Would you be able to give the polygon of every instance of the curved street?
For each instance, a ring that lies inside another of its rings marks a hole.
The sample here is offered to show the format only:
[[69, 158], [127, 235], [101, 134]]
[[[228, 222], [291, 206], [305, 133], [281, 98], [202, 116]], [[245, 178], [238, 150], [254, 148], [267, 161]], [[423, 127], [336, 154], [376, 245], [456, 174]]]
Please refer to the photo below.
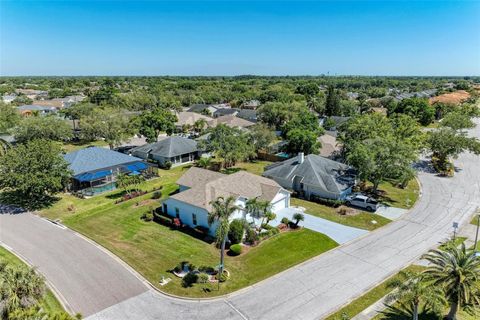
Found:
[[[72, 232], [28, 213], [14, 215], [0, 214], [0, 241], [39, 269], [65, 300], [73, 311], [80, 312], [89, 319], [269, 319], [320, 319], [414, 261], [422, 254], [452, 234], [452, 222], [467, 224], [474, 210], [480, 205], [480, 156], [465, 154], [455, 161], [458, 171], [454, 178], [443, 178], [427, 172], [420, 172], [419, 176], [422, 186], [422, 196], [414, 208], [398, 220], [363, 237], [335, 249], [246, 289], [241, 290], [227, 297], [208, 301], [194, 301], [171, 298], [150, 289], [122, 263], [88, 241]], [[480, 138], [480, 128], [476, 127], [473, 134]]]

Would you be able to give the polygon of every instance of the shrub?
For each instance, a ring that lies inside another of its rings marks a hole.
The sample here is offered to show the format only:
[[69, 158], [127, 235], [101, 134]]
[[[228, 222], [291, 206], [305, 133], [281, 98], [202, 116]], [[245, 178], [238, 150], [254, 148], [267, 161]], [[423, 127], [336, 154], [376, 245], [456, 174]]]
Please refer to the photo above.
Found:
[[197, 283], [200, 283], [205, 284], [203, 283], [208, 283], [210, 278], [208, 274], [202, 272], [197, 275]]
[[236, 256], [241, 254], [242, 250], [242, 246], [239, 244], [235, 244], [231, 246], [230, 245], [230, 250], [232, 253], [232, 254]]
[[273, 228], [268, 231], [269, 235], [269, 236], [273, 236], [278, 234], [279, 232], [280, 234], [280, 230], [276, 228]]
[[326, 199], [318, 197], [319, 196], [311, 196], [311, 201], [313, 201], [317, 203], [325, 205], [330, 207], [337, 208], [341, 205], [345, 203], [345, 201], [339, 200]]
[[142, 220], [147, 221], [145, 222], [149, 222], [153, 220], [154, 218], [153, 214], [150, 210], [149, 212], [143, 213], [142, 216]]
[[230, 229], [228, 233], [228, 237], [232, 243], [236, 244], [241, 243], [244, 234], [245, 224], [244, 220], [240, 219], [234, 219], [230, 224]]
[[247, 228], [246, 233], [246, 239], [245, 237], [246, 242], [253, 244], [258, 240], [258, 237], [255, 231], [256, 230], [250, 229], [252, 228]]
[[299, 222], [302, 221], [304, 221], [305, 217], [303, 213], [298, 212], [294, 214], [293, 213], [292, 219], [295, 220], [295, 227], [297, 227]]
[[166, 161], [163, 165], [162, 167], [165, 169], [169, 170], [172, 166], [172, 163], [170, 161]]
[[167, 226], [171, 226], [172, 224], [172, 219], [163, 215], [158, 215], [158, 214], [154, 216], [154, 220], [159, 223]]
[[209, 228], [202, 226], [197, 226], [193, 229], [197, 232], [205, 235], [208, 235], [209, 229]]
[[208, 266], [200, 266], [198, 269], [199, 272], [204, 273], [212, 273], [216, 270], [212, 267]]
[[162, 192], [160, 191], [157, 191], [153, 192], [153, 193], [151, 198], [154, 199], [160, 199], [162, 196]]
[[188, 272], [182, 279], [182, 286], [186, 288], [192, 286], [192, 284], [196, 283], [198, 279], [198, 275], [192, 272]]
[[281, 219], [281, 223], [287, 225], [288, 225], [290, 221], [289, 220], [289, 219], [285, 217]]
[[178, 273], [182, 271], [183, 270], [183, 266], [184, 262], [181, 262], [179, 263], [175, 266], [173, 270]]
[[216, 278], [218, 280], [221, 282], [226, 282], [224, 281], [228, 280], [228, 277], [225, 272], [224, 273], [220, 275], [220, 274], [217, 273]]
[[263, 229], [270, 230], [276, 228], [268, 224], [265, 223], [261, 225], [262, 230]]

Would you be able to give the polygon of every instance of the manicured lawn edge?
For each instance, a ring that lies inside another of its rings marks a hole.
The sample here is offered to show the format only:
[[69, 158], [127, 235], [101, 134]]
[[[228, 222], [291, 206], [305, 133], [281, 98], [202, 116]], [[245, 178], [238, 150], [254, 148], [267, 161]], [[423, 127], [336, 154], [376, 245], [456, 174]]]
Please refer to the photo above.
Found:
[[[44, 296], [40, 303], [41, 305], [46, 311], [54, 313], [59, 312], [67, 312], [71, 314], [74, 314], [66, 301], [56, 288], [50, 283], [49, 283], [47, 278], [37, 270], [36, 271], [44, 277], [47, 288]], [[32, 267], [32, 265], [24, 258], [20, 254], [16, 253], [13, 249], [0, 242], [0, 257], [2, 257], [9, 263], [13, 265], [22, 265]]]
[[[366, 292], [360, 296], [351, 301], [347, 304], [343, 306], [335, 312], [326, 317], [325, 320], [338, 320], [342, 319], [342, 314], [345, 313], [351, 318], [352, 318], [360, 313], [382, 298], [390, 292], [392, 291], [387, 288], [388, 283], [392, 280], [399, 276], [399, 272], [394, 274], [387, 277], [382, 282], [375, 286], [371, 288]], [[420, 271], [424, 269], [424, 267], [411, 265], [401, 270]]]
[[[303, 265], [318, 258], [324, 254], [342, 246], [343, 245], [337, 245], [315, 256], [302, 260], [295, 264], [281, 271], [266, 277], [256, 282], [227, 293], [210, 297], [193, 297], [177, 295], [163, 290], [156, 286], [126, 261], [116, 254], [81, 232], [64, 225], [67, 228], [81, 238], [82, 238], [106, 253], [124, 266], [135, 276], [147, 286], [166, 296], [176, 299], [194, 301], [211, 301], [222, 300], [236, 295], [249, 290], [258, 285], [282, 274], [287, 272], [292, 269]], [[277, 237], [281, 234], [277, 234], [271, 238]], [[266, 243], [262, 242], [258, 246]], [[290, 232], [299, 232], [300, 230]], [[329, 237], [323, 234], [322, 235], [328, 238]], [[331, 239], [332, 243], [336, 241]], [[265, 241], [271, 240], [269, 239]], [[314, 231], [308, 230], [314, 232]]]

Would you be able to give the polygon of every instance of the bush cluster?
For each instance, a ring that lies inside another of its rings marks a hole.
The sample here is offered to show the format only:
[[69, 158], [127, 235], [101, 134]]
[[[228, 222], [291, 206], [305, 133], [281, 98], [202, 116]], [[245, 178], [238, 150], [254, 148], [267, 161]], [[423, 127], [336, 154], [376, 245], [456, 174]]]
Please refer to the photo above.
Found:
[[146, 212], [141, 215], [141, 219], [147, 222], [149, 222], [155, 219], [154, 218], [153, 212], [149, 211], [147, 212]]
[[207, 283], [209, 282], [209, 278], [210, 278], [208, 274], [206, 273], [202, 273], [202, 272], [197, 275], [197, 283], [201, 283], [202, 284]]
[[230, 224], [230, 229], [228, 233], [228, 237], [230, 241], [234, 244], [236, 244], [241, 243], [241, 242], [243, 238], [245, 228], [245, 224], [244, 220], [240, 219], [234, 219]]
[[258, 236], [254, 229], [250, 229], [252, 228], [247, 228], [246, 232], [245, 241], [248, 243], [253, 244], [258, 240]]
[[236, 255], [240, 255], [242, 251], [242, 246], [239, 244], [235, 244], [231, 246], [230, 245], [230, 250], [232, 254], [236, 256]]
[[182, 279], [182, 286], [186, 288], [192, 286], [192, 284], [196, 283], [198, 279], [198, 275], [197, 274], [193, 272], [188, 272]]

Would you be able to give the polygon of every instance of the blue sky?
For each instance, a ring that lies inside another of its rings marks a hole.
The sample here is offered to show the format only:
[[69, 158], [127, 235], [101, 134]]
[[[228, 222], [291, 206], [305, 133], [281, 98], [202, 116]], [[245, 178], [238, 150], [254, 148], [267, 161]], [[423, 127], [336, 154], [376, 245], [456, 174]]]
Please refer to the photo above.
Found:
[[240, 74], [281, 75], [327, 74], [360, 75], [480, 75], [480, 1], [352, 1], [315, 1], [303, 2], [273, 1], [212, 2], [118, 1], [54, 1], [0, 1], [0, 75], [236, 75]]

